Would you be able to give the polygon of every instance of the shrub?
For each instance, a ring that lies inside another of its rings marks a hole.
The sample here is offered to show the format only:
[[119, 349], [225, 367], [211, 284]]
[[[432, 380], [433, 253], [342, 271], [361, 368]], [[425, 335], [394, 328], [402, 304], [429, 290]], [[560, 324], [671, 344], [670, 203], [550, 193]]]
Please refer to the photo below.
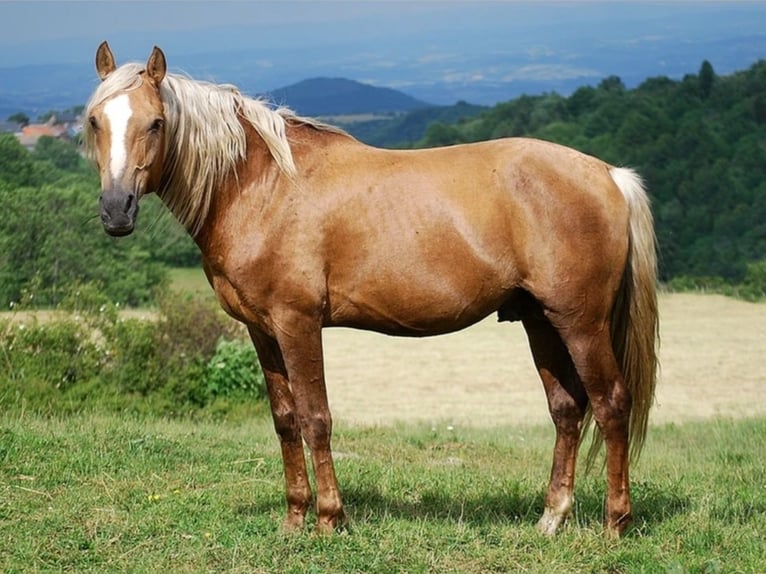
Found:
[[35, 314], [17, 316], [0, 324], [0, 373], [0, 408], [14, 405], [41, 412], [67, 412], [86, 409], [115, 410], [176, 416], [199, 413], [211, 408], [217, 418], [242, 408], [243, 403], [260, 401], [265, 396], [263, 379], [252, 346], [244, 340], [244, 330], [229, 318], [211, 300], [189, 297], [165, 297], [158, 310], [146, 319], [126, 318], [120, 314], [118, 306], [109, 302], [96, 284], [79, 285], [63, 298], [60, 312], [38, 322]]
[[222, 337], [231, 340], [244, 338], [246, 334], [244, 327], [230, 318], [210, 299], [192, 295], [181, 295], [169, 292], [162, 295], [158, 301], [157, 335], [162, 348], [161, 353], [164, 360], [175, 361], [199, 357], [206, 363], [215, 354], [217, 343]]
[[730, 283], [719, 277], [701, 277], [679, 276], [673, 278], [667, 285], [669, 291], [684, 292], [692, 291], [706, 293], [717, 293], [750, 301], [759, 301], [766, 298], [766, 260], [747, 264], [747, 270], [744, 279], [741, 284]]
[[766, 260], [748, 264], [746, 274], [739, 294], [745, 299], [753, 301], [766, 298]]
[[222, 338], [218, 341], [215, 354], [207, 364], [207, 387], [210, 394], [214, 396], [226, 396], [238, 394], [248, 395], [261, 399], [266, 397], [265, 382], [254, 350], [251, 344], [240, 340], [227, 340]]
[[34, 380], [45, 383], [60, 390], [65, 390], [79, 382], [94, 377], [103, 363], [103, 356], [83, 325], [73, 320], [54, 320], [41, 325], [34, 319], [28, 322], [6, 322], [2, 328], [2, 337], [0, 341], [0, 350], [5, 360], [8, 376], [12, 380]]

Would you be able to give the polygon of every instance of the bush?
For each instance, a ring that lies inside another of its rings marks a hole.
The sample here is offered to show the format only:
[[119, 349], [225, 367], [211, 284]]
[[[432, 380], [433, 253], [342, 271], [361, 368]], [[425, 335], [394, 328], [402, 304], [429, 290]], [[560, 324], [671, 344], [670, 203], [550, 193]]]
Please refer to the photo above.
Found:
[[244, 330], [225, 315], [213, 301], [187, 297], [166, 297], [152, 316], [142, 319], [124, 317], [117, 306], [106, 300], [96, 284], [80, 285], [63, 298], [61, 309], [38, 320], [38, 314], [19, 315], [0, 323], [0, 362], [3, 366], [0, 377], [0, 408], [14, 405], [41, 412], [68, 412], [86, 409], [155, 413], [172, 416], [200, 413], [209, 409], [219, 417], [239, 408], [244, 403], [260, 401], [265, 396], [263, 379], [252, 346], [244, 338]]
[[754, 263], [747, 264], [747, 271], [739, 294], [745, 299], [753, 301], [766, 298], [766, 260]]
[[38, 381], [64, 391], [79, 382], [96, 376], [104, 361], [100, 350], [83, 325], [73, 320], [56, 320], [41, 324], [36, 321], [18, 323], [6, 322], [3, 327], [0, 349], [5, 360], [9, 378], [20, 381]]
[[247, 395], [262, 399], [266, 397], [265, 383], [256, 354], [252, 345], [240, 340], [230, 341], [222, 338], [218, 341], [215, 354], [207, 364], [207, 387], [210, 394], [214, 396], [226, 396], [240, 394]]
[[747, 269], [745, 277], [742, 283], [731, 283], [719, 277], [700, 277], [678, 276], [669, 281], [667, 286], [670, 291], [679, 292], [690, 292], [715, 293], [751, 301], [758, 301], [766, 299], [766, 261], [747, 264]]
[[158, 301], [157, 336], [162, 347], [161, 352], [164, 359], [171, 361], [185, 360], [197, 356], [202, 358], [205, 363], [215, 354], [217, 343], [222, 337], [229, 340], [242, 339], [247, 336], [244, 327], [230, 318], [211, 299], [192, 295], [180, 295], [174, 292], [165, 292]]

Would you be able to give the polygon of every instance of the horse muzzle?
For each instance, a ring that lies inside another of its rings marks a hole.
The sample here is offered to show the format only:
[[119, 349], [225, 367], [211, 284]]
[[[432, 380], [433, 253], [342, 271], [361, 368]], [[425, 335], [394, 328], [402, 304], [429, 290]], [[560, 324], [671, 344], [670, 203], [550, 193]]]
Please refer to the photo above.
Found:
[[100, 197], [100, 215], [103, 226], [106, 233], [113, 236], [124, 236], [129, 234], [134, 230], [136, 218], [138, 213], [138, 198], [135, 193], [130, 193], [118, 191], [104, 191]]

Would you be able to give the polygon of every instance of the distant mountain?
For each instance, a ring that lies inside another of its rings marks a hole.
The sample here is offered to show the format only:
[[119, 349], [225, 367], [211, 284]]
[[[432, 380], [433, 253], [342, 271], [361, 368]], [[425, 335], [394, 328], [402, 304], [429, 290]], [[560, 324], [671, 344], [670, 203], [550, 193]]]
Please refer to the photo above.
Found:
[[423, 138], [429, 126], [434, 122], [445, 124], [455, 124], [461, 121], [477, 116], [490, 108], [461, 101], [452, 106], [437, 106], [417, 109], [407, 113], [385, 118], [377, 118], [367, 121], [344, 122], [343, 118], [335, 118], [334, 122], [341, 126], [358, 139], [368, 144], [380, 147], [411, 147], [413, 143]]
[[378, 87], [343, 78], [311, 78], [264, 94], [268, 99], [279, 105], [286, 105], [301, 115], [312, 116], [328, 116], [362, 114], [385, 114], [411, 111], [432, 105], [393, 89]]

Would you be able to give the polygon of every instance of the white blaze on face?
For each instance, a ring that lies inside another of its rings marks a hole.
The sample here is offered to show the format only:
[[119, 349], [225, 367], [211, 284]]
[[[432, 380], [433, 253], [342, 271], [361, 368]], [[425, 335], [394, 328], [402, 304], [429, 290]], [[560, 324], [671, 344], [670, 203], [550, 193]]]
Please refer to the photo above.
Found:
[[127, 162], [127, 158], [126, 137], [128, 122], [132, 114], [129, 98], [127, 94], [123, 94], [107, 102], [104, 107], [104, 112], [109, 121], [111, 132], [110, 161], [110, 170], [113, 180], [116, 181], [121, 177]]

